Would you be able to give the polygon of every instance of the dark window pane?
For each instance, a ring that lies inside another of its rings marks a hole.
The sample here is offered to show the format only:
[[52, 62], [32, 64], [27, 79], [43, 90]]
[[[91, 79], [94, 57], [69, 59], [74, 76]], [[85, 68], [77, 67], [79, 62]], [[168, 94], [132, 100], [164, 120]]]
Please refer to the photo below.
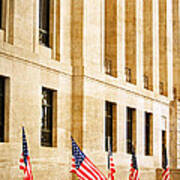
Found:
[[50, 1], [48, 0], [40, 0], [39, 3], [39, 39], [40, 43], [46, 45], [44, 46], [49, 46], [49, 27], [50, 13], [49, 8], [50, 10]]
[[150, 113], [145, 113], [145, 155], [150, 155], [150, 115], [151, 117]]
[[0, 142], [4, 142], [4, 95], [5, 91], [4, 93], [5, 89], [4, 91], [5, 86], [4, 85], [5, 81], [3, 77], [0, 77]]
[[164, 163], [165, 158], [166, 148], [166, 132], [164, 129], [162, 132], [162, 166], [163, 166], [165, 162]]
[[133, 134], [133, 109], [131, 108], [127, 108], [127, 153], [132, 153], [132, 148]]
[[52, 100], [53, 96], [53, 91], [45, 88], [43, 88], [42, 91], [42, 97], [43, 95], [42, 102], [42, 119], [41, 136], [41, 145], [46, 146], [52, 146], [52, 114], [53, 108], [52, 104], [53, 104]]
[[[105, 150], [108, 151], [110, 146], [112, 151], [113, 134], [113, 103], [107, 102], [106, 100], [106, 105], [105, 110], [106, 110], [105, 125]], [[108, 139], [109, 137], [110, 141]]]

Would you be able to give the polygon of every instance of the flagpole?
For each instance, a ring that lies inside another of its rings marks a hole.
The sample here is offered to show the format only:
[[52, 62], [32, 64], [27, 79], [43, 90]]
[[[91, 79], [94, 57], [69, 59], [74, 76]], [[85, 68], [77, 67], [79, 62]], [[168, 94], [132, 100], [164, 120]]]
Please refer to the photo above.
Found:
[[108, 136], [108, 180], [110, 176], [110, 180], [111, 180], [111, 174], [109, 177], [110, 165], [110, 157], [111, 149], [111, 145], [110, 140], [111, 142], [110, 136]]

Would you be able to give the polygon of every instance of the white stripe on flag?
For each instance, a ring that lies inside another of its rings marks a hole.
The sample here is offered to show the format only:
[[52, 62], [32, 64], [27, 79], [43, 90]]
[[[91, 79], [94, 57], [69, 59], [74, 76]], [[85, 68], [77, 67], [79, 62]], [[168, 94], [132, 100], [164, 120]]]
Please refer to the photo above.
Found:
[[91, 178], [89, 179], [96, 180], [97, 178], [94, 174], [91, 169], [89, 169], [88, 165], [87, 167], [84, 161], [83, 163], [82, 163], [80, 168], [82, 169], [84, 173], [87, 173], [85, 174]]
[[99, 180], [103, 179], [101, 178], [101, 174], [98, 172], [97, 168], [92, 165], [94, 164], [91, 164], [88, 160], [87, 158], [85, 161], [85, 162], [93, 171], [96, 176], [98, 180]]
[[93, 168], [95, 169], [98, 175], [101, 179], [101, 180], [105, 180], [106, 178], [105, 177], [97, 167], [91, 162], [89, 158], [86, 158], [87, 163]]

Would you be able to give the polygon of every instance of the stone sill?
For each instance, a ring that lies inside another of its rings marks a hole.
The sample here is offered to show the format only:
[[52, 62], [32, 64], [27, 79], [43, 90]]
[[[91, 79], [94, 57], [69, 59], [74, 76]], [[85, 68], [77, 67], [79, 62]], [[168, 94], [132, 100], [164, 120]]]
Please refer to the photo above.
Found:
[[51, 59], [51, 52], [52, 52], [51, 48], [41, 45], [39, 45], [39, 53], [41, 57], [46, 57], [47, 59]]

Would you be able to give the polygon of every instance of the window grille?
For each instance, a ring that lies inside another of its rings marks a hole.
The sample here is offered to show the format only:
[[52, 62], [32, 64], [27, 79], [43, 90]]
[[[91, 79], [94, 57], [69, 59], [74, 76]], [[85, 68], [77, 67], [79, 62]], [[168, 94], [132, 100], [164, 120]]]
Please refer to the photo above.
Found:
[[135, 149], [136, 147], [136, 134], [135, 136], [136, 132], [135, 133], [136, 129], [136, 124], [135, 113], [135, 109], [133, 108], [127, 107], [127, 129], [126, 133], [127, 133], [126, 139], [127, 147], [127, 153], [130, 153], [131, 155], [132, 151], [132, 150], [133, 145]]
[[145, 112], [145, 155], [152, 155], [153, 153], [153, 126], [152, 113]]
[[144, 87], [145, 89], [149, 89], [149, 81], [148, 76], [144, 75]]
[[49, 29], [50, 13], [50, 0], [40, 0], [39, 3], [39, 40], [40, 44], [44, 45], [48, 47], [49, 47]]
[[164, 93], [164, 83], [162, 82], [160, 82], [159, 87], [160, 94], [163, 95]]
[[[105, 110], [106, 110], [105, 125], [105, 150], [107, 151], [109, 150], [109, 146], [112, 150], [113, 142], [112, 144], [113, 138], [113, 103], [107, 102], [106, 100], [106, 102], [105, 106], [106, 104]], [[110, 141], [108, 140], [110, 137]]]
[[52, 122], [53, 116], [53, 91], [45, 88], [43, 88], [42, 91], [42, 118], [41, 135], [41, 145], [44, 146], [52, 146], [52, 130], [53, 120]]
[[112, 75], [112, 61], [107, 59], [105, 59], [105, 70], [106, 74], [111, 75]]
[[131, 73], [131, 69], [127, 67], [125, 68], [126, 78], [127, 83], [128, 82], [132, 82]]

